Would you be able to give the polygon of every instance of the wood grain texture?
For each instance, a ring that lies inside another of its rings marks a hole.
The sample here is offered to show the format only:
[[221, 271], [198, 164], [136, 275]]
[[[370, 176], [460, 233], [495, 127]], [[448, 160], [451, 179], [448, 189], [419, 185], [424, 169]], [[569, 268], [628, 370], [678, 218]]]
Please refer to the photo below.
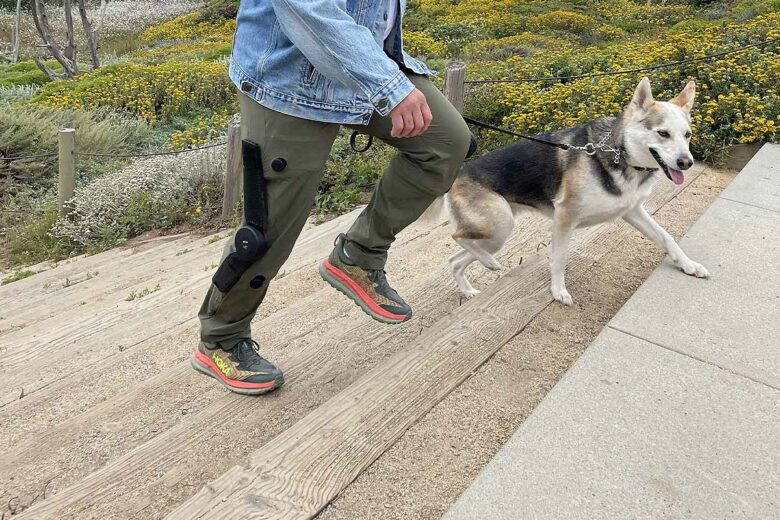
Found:
[[466, 67], [465, 63], [453, 61], [448, 64], [445, 73], [445, 80], [444, 93], [449, 101], [458, 111], [462, 113], [464, 105]]
[[[243, 464], [235, 466], [169, 515], [168, 520], [199, 519], [280, 519], [313, 517], [400, 437], [409, 428], [525, 327], [539, 313], [553, 301], [549, 291], [549, 266], [543, 254], [514, 269], [476, 298], [469, 301], [426, 332], [405, 351], [398, 353], [256, 452]], [[569, 280], [574, 280], [624, 239], [631, 231], [625, 223], [618, 222], [587, 230], [570, 253], [568, 265]]]
[[[122, 256], [111, 259], [111, 265], [92, 267], [100, 273], [87, 281], [87, 270], [74, 279], [80, 282], [66, 288], [60, 281], [53, 292], [40, 288], [36, 299], [2, 320], [3, 326], [14, 327], [0, 335], [0, 347], [4, 354], [0, 372], [0, 408], [19, 399], [21, 388], [29, 396], [73, 374], [94, 369], [103, 361], [129, 351], [146, 341], [194, 319], [199, 301], [208, 286], [213, 270], [204, 271], [204, 266], [218, 260], [225, 239], [209, 244], [209, 239], [198, 239], [189, 246], [179, 241], [132, 256]], [[334, 235], [350, 226], [360, 209], [305, 232], [296, 244], [294, 253], [282, 268], [282, 272], [291, 273], [313, 263], [328, 252]], [[131, 290], [139, 291], [153, 287], [159, 283], [162, 289], [141, 299], [128, 302], [126, 298]], [[189, 248], [193, 250], [180, 257], [177, 252]]]
[[[421, 336], [403, 329], [391, 333], [408, 339], [408, 350], [368, 376], [360, 379], [330, 404], [328, 413], [316, 412], [262, 449], [263, 457], [252, 457], [250, 464], [252, 483], [265, 482], [261, 492], [239, 485], [247, 493], [228, 499], [250, 509], [262, 519], [265, 510], [277, 511], [270, 517], [306, 517], [322, 507], [397, 438], [403, 431], [522, 328], [550, 299], [546, 292], [549, 275], [546, 261], [540, 256], [508, 274], [479, 297], [442, 319]], [[167, 485], [194, 473], [203, 459], [198, 450], [213, 445], [214, 436], [263, 426], [251, 417], [268, 417], [308, 396], [306, 388], [328, 380], [340, 363], [327, 357], [343, 349], [351, 357], [366, 349], [381, 348], [388, 338], [387, 329], [360, 325], [335, 336], [330, 342], [308, 344], [288, 361], [289, 386], [280, 394], [269, 400], [248, 400], [230, 394], [218, 400], [187, 421], [163, 433], [105, 467], [30, 509], [22, 518], [78, 517], [99, 519], [107, 501], [128, 500], [138, 488], [140, 494], [158, 484], [157, 477]], [[576, 240], [568, 267], [571, 280], [618, 243], [627, 232], [625, 225], [617, 224], [584, 231]], [[192, 499], [197, 509], [183, 509], [185, 515], [208, 505], [214, 496], [222, 501], [220, 478]], [[647, 207], [654, 211], [680, 190], [660, 189]], [[446, 286], [420, 288], [435, 304], [441, 293], [452, 292], [448, 280]], [[287, 450], [268, 460], [267, 446]], [[343, 338], [350, 337], [362, 339], [346, 345]], [[334, 443], [327, 451], [320, 451], [325, 441]], [[310, 455], [303, 470], [298, 459]], [[261, 469], [275, 467], [273, 478]], [[407, 389], [410, 381], [424, 390]], [[386, 387], [401, 395], [387, 396]], [[419, 360], [414, 364], [405, 363], [406, 357]], [[318, 444], [307, 442], [311, 434]], [[249, 477], [241, 473], [239, 484]], [[335, 373], [340, 379], [351, 376]]]

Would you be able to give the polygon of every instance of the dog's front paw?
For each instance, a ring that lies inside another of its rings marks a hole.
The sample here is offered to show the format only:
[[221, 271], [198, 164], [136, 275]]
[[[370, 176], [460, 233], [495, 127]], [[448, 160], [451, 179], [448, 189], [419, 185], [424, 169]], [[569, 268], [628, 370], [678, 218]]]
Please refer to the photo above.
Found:
[[573, 302], [572, 298], [568, 291], [564, 288], [556, 289], [558, 288], [551, 287], [551, 292], [555, 300], [560, 302], [567, 306], [572, 306]]
[[699, 278], [709, 278], [710, 274], [706, 268], [702, 265], [698, 263], [691, 260], [686, 261], [681, 263], [679, 267], [685, 274]]

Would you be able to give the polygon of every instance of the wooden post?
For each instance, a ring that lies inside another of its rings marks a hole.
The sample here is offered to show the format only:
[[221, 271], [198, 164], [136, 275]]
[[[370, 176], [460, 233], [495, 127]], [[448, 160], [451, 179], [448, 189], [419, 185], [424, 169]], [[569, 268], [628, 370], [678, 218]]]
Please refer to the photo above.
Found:
[[232, 218], [236, 202], [238, 201], [242, 194], [243, 182], [242, 167], [243, 169], [240, 123], [240, 117], [237, 113], [229, 122], [227, 136], [227, 170], [225, 179], [223, 203], [222, 215], [223, 219], [227, 220]]
[[60, 213], [64, 213], [64, 204], [74, 196], [75, 186], [75, 129], [71, 128], [65, 128], [60, 130], [59, 135], [59, 173], [58, 196]]
[[451, 61], [447, 66], [445, 74], [445, 79], [444, 94], [450, 102], [459, 112], [463, 113], [465, 82], [466, 67], [465, 63], [455, 61]]

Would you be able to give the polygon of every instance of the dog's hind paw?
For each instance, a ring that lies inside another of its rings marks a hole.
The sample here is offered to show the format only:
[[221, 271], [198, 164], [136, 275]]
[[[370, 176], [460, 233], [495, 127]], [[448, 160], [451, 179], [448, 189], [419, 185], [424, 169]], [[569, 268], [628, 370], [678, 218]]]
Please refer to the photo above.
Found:
[[470, 299], [480, 294], [480, 291], [474, 288], [469, 288], [471, 289], [467, 289], [461, 290], [461, 292], [466, 298]]
[[685, 274], [699, 278], [709, 278], [710, 274], [706, 268], [702, 265], [694, 261], [688, 260], [687, 262], [681, 263], [680, 268]]
[[569, 292], [564, 288], [559, 290], [551, 287], [551, 292], [555, 300], [556, 300], [567, 306], [572, 306], [573, 302], [572, 298]]

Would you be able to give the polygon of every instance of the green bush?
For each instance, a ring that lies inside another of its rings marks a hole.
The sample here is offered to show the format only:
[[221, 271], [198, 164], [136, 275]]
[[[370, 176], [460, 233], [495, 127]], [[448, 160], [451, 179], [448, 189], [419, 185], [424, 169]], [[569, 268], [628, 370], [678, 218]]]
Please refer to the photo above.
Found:
[[363, 153], [356, 153], [351, 150], [349, 143], [349, 135], [348, 131], [342, 131], [335, 142], [324, 172], [316, 199], [316, 206], [319, 213], [323, 214], [342, 213], [348, 211], [358, 204], [365, 201], [366, 190], [371, 190], [376, 182], [380, 178], [394, 151], [390, 146], [376, 142], [368, 151]]
[[[152, 133], [150, 126], [142, 121], [105, 110], [93, 111], [69, 110], [56, 110], [32, 106], [22, 106], [10, 105], [0, 110], [0, 153], [4, 156], [22, 156], [48, 154], [58, 150], [58, 131], [64, 127], [76, 128], [76, 145], [78, 150], [107, 154], [139, 150], [150, 140]], [[56, 182], [52, 174], [56, 171], [57, 156], [26, 160], [0, 161], [0, 192], [12, 193], [22, 185], [34, 188], [49, 188]], [[93, 161], [87, 158], [79, 158], [78, 165], [80, 170], [88, 170]]]
[[[18, 62], [15, 64], [0, 64], [0, 87], [28, 85], [42, 85], [50, 81], [48, 77], [44, 74], [32, 60]], [[46, 64], [56, 71], [62, 72], [62, 66], [58, 62], [51, 61]]]

